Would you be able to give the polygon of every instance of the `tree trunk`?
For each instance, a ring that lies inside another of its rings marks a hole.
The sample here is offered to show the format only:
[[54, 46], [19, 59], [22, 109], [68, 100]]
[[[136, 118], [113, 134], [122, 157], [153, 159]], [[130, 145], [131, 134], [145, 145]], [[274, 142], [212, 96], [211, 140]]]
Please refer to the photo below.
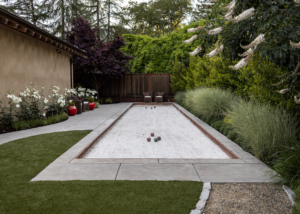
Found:
[[99, 0], [97, 0], [97, 31], [99, 39], [100, 39], [100, 24], [99, 9]]
[[62, 9], [61, 7], [62, 11], [62, 39], [64, 40], [65, 39], [64, 36], [64, 22], [65, 16], [64, 11], [65, 13], [64, 8], [64, 0], [61, 0], [62, 4]]
[[110, 0], [108, 0], [108, 27], [107, 40], [109, 43], [110, 37]]
[[36, 26], [36, 20], [34, 12], [34, 9], [33, 0], [31, 0], [30, 3], [31, 3], [32, 17], [32, 21], [35, 26]]

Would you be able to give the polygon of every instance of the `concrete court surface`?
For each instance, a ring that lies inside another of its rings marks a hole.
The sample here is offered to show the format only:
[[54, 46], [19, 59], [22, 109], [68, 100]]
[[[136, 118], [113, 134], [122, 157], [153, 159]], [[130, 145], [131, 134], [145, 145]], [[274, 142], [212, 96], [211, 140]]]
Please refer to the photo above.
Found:
[[[172, 180], [182, 180], [197, 181], [221, 183], [226, 182], [271, 182], [275, 180], [269, 177], [275, 173], [264, 164], [250, 154], [246, 152], [239, 146], [180, 106], [175, 104], [179, 109], [200, 125], [239, 157], [239, 159], [191, 159], [187, 158], [181, 159], [174, 159], [168, 158], [164, 159], [148, 158], [113, 158], [91, 159], [84, 158], [80, 159], [76, 158], [85, 148], [105, 130], [121, 115], [131, 106], [131, 103], [110, 104], [108, 108], [100, 108], [101, 113], [96, 111], [83, 114], [89, 114], [92, 116], [86, 116], [94, 119], [99, 116], [102, 119], [98, 121], [97, 128], [95, 121], [93, 131], [88, 135], [55, 160], [30, 181], [57, 180], [159, 180], [163, 181]], [[91, 129], [92, 125], [85, 124], [86, 129]], [[81, 129], [77, 125], [76, 130]], [[74, 123], [76, 118], [74, 116]]]

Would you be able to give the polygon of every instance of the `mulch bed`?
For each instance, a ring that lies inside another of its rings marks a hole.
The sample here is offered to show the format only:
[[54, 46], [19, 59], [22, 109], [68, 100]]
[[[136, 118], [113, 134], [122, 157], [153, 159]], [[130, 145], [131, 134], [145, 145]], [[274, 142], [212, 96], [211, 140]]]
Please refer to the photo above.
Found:
[[287, 214], [292, 213], [292, 204], [287, 195], [283, 189], [281, 185], [280, 186], [269, 183], [228, 183], [224, 184], [212, 184], [212, 189], [210, 194], [209, 199], [206, 204], [203, 214], [231, 214], [235, 213], [242, 214], [251, 213], [256, 214], [260, 213], [264, 214], [268, 213], [273, 214]]

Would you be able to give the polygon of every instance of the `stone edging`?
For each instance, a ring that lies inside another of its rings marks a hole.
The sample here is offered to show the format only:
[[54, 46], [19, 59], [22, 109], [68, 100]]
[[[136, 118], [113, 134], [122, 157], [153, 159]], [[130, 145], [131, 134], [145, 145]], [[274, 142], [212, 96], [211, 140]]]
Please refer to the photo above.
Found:
[[211, 184], [210, 182], [206, 182], [203, 184], [203, 188], [199, 199], [200, 199], [196, 205], [196, 209], [193, 210], [189, 213], [192, 214], [201, 214], [203, 211], [205, 207], [207, 201], [209, 197], [211, 188]]
[[295, 199], [295, 194], [288, 186], [284, 185], [283, 184], [283, 188], [286, 193], [287, 194], [289, 198], [292, 203], [293, 206], [295, 204], [294, 197]]

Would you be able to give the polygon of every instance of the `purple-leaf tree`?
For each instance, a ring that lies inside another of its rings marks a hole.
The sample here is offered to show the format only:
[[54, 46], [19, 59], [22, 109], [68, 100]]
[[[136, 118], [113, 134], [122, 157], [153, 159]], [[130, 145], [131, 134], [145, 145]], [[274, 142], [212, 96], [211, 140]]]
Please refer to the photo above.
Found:
[[119, 78], [125, 74], [127, 70], [127, 66], [128, 62], [133, 58], [119, 50], [121, 47], [126, 45], [124, 39], [121, 37], [117, 37], [110, 43], [104, 43], [98, 39], [96, 35], [97, 29], [91, 27], [90, 23], [80, 16], [79, 18], [73, 20], [71, 30], [65, 34], [68, 36], [66, 38], [69, 43], [87, 52], [87, 59], [76, 56], [73, 57], [73, 63], [74, 75], [76, 79], [82, 80], [86, 83], [91, 85], [95, 90], [99, 91], [100, 87], [110, 78]]

